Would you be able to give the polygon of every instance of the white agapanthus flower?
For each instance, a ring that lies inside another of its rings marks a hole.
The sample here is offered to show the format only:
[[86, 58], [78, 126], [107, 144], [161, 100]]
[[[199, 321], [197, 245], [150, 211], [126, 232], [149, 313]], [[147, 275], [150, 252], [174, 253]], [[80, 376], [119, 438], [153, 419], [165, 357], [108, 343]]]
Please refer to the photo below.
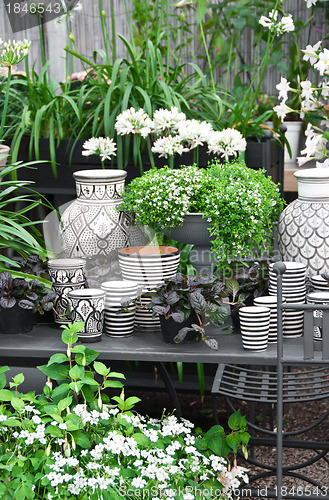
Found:
[[86, 156], [95, 155], [100, 155], [102, 162], [106, 159], [111, 159], [111, 157], [116, 155], [115, 150], [116, 152], [116, 146], [112, 138], [107, 137], [107, 138], [100, 137], [96, 138], [94, 137], [84, 142], [83, 147], [86, 151], [82, 151], [82, 155]]
[[9, 66], [17, 65], [20, 62], [28, 55], [29, 49], [31, 45], [31, 41], [24, 39], [24, 41], [8, 40], [8, 42], [4, 42], [4, 47], [0, 54], [0, 65]]
[[203, 121], [201, 122], [197, 120], [194, 119], [190, 120], [181, 121], [178, 125], [178, 132], [181, 139], [183, 141], [187, 144], [190, 149], [192, 149], [198, 146], [202, 146], [208, 139], [210, 135], [213, 131], [213, 129], [210, 123]]
[[153, 123], [147, 113], [142, 109], [136, 110], [132, 107], [126, 110], [119, 114], [116, 120], [115, 127], [116, 130], [119, 135], [137, 134], [141, 134], [142, 137], [145, 138], [149, 135], [153, 127]]
[[231, 128], [220, 131], [216, 131], [212, 133], [208, 141], [208, 151], [214, 154], [218, 154], [223, 157], [227, 160], [232, 156], [237, 156], [238, 153], [246, 150], [247, 143], [245, 139], [239, 131]]
[[179, 112], [177, 107], [171, 107], [171, 110], [165, 109], [160, 109], [155, 111], [153, 115], [153, 132], [159, 135], [174, 135], [178, 133], [178, 124], [181, 122], [186, 120], [186, 116], [183, 112]]
[[152, 147], [152, 153], [159, 154], [159, 157], [163, 157], [167, 158], [169, 156], [173, 156], [176, 154], [180, 155], [185, 152], [190, 150], [182, 144], [180, 136], [173, 136], [169, 135], [168, 137], [164, 137], [157, 139], [154, 143]]

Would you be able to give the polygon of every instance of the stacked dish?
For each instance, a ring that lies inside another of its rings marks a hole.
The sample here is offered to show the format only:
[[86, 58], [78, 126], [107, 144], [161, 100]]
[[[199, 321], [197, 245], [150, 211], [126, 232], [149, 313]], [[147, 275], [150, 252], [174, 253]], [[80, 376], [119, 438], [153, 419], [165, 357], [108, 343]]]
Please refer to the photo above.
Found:
[[315, 276], [311, 276], [311, 282], [315, 290], [317, 290], [321, 291], [321, 290], [329, 292], [329, 290], [328, 281], [324, 279], [321, 275], [313, 275]]
[[250, 306], [240, 307], [239, 312], [240, 325], [243, 347], [246, 349], [254, 351], [263, 351], [267, 349], [268, 340], [270, 317], [270, 310], [268, 307]]
[[[277, 296], [273, 296], [269, 295], [270, 296], [261, 296], [254, 299], [254, 306], [261, 307], [268, 307], [270, 310], [270, 318], [269, 331], [268, 342], [273, 343], [277, 342]], [[284, 320], [286, 311], [284, 309], [282, 312], [282, 320], [284, 326]], [[283, 302], [287, 302], [285, 298], [283, 298]]]
[[[287, 303], [305, 303], [306, 293], [306, 265], [298, 262], [284, 262], [286, 270], [282, 278], [282, 286], [283, 296], [286, 300]], [[286, 310], [285, 315], [283, 329], [283, 337], [288, 338], [300, 337], [303, 334], [304, 312], [296, 310]], [[269, 287], [269, 295], [277, 295], [277, 276], [273, 269], [273, 264], [269, 264], [269, 278], [270, 282]]]
[[[320, 308], [319, 310], [313, 310], [313, 337], [314, 341], [322, 341], [322, 332], [323, 312]], [[306, 298], [306, 302], [308, 303], [325, 305], [329, 305], [329, 293], [328, 289], [325, 291], [318, 291], [309, 293]]]

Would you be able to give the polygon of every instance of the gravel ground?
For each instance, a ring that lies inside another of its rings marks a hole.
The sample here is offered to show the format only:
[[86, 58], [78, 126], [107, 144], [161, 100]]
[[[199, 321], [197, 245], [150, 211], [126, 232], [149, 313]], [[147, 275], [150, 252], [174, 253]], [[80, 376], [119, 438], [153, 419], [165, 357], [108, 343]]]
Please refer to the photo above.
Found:
[[[213, 417], [211, 407], [211, 399], [209, 394], [202, 399], [199, 394], [178, 393], [182, 409], [183, 416], [205, 431], [213, 425]], [[316, 402], [290, 405], [285, 407], [285, 418], [284, 422], [285, 430], [292, 430], [308, 424], [318, 418], [327, 407], [327, 400]], [[162, 414], [164, 409], [171, 412], [171, 405], [168, 395], [164, 392], [151, 392], [145, 391], [139, 392], [134, 389], [126, 391], [127, 395], [138, 395], [143, 400], [135, 407], [140, 413], [159, 418]], [[321, 459], [320, 461], [303, 469], [303, 473], [323, 485], [329, 490], [329, 460]], [[284, 449], [284, 464], [291, 464], [312, 458], [315, 454], [313, 450]], [[297, 478], [285, 477], [283, 483], [285, 488], [295, 489], [298, 499], [298, 486], [303, 487], [306, 492], [318, 495], [320, 499], [323, 495], [312, 484], [306, 487], [306, 483]], [[317, 441], [329, 441], [329, 418], [313, 430], [303, 437]], [[254, 451], [254, 458], [267, 464], [274, 465], [276, 456], [274, 448], [258, 447]], [[217, 397], [217, 403], [218, 413], [220, 422], [224, 427], [231, 412], [223, 398]], [[253, 486], [258, 488], [275, 487], [275, 477], [258, 480]], [[245, 462], [241, 457], [238, 464], [248, 467], [250, 476], [263, 472], [260, 468]], [[242, 413], [248, 416], [248, 405], [242, 401], [240, 407]], [[260, 410], [256, 408], [256, 417], [262, 418]], [[266, 489], [260, 490], [260, 497], [264, 498]]]

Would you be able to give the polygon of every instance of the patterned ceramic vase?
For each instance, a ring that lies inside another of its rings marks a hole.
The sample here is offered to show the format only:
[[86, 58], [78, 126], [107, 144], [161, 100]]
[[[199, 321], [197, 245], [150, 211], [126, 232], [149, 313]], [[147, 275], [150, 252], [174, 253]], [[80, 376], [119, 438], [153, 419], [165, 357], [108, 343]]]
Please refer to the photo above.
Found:
[[56, 323], [63, 324], [68, 324], [71, 320], [68, 305], [68, 293], [71, 291], [84, 288], [87, 286], [85, 272], [86, 263], [84, 259], [78, 258], [60, 258], [58, 259], [52, 259], [48, 260], [48, 270], [50, 278], [53, 284], [52, 288], [57, 295], [54, 305], [54, 319]]
[[300, 262], [306, 265], [310, 276], [320, 274], [328, 270], [329, 266], [327, 262], [329, 251], [329, 171], [325, 168], [309, 168], [294, 173], [298, 181], [298, 198], [288, 205], [282, 213], [279, 222], [278, 229], [279, 249], [282, 255], [283, 261], [293, 261]]
[[99, 169], [101, 170], [86, 170], [78, 171], [73, 174], [76, 182], [77, 199], [72, 202], [62, 215], [60, 232], [61, 244], [64, 254], [70, 257], [90, 257], [110, 254], [112, 250], [124, 248], [128, 244], [130, 219], [123, 213], [116, 210], [121, 202], [121, 194], [124, 189], [124, 184], [127, 173], [123, 170]]
[[[157, 247], [147, 246], [136, 246], [122, 249], [118, 252], [120, 268], [124, 279], [135, 281], [143, 288], [143, 292], [155, 290], [157, 286], [164, 281], [164, 279], [169, 278], [175, 275], [180, 261], [180, 254], [178, 249], [174, 247], [161, 246]], [[154, 316], [151, 312], [144, 307], [136, 309], [136, 325], [139, 327], [156, 328], [160, 328], [160, 323], [159, 318]], [[148, 303], [150, 299], [141, 298], [143, 307]]]
[[129, 304], [125, 306], [126, 312], [118, 312], [123, 306], [123, 302], [128, 302], [137, 297], [138, 289], [138, 283], [133, 281], [122, 281], [111, 281], [102, 283], [101, 287], [105, 292], [105, 331], [108, 336], [119, 337], [127, 337], [133, 335], [134, 331], [136, 305], [130, 302]]
[[89, 288], [87, 289], [76, 290], [69, 292], [68, 297], [72, 322], [81, 321], [86, 322], [83, 331], [78, 333], [79, 340], [83, 342], [95, 342], [100, 341], [103, 333], [105, 298], [105, 292], [100, 289]]

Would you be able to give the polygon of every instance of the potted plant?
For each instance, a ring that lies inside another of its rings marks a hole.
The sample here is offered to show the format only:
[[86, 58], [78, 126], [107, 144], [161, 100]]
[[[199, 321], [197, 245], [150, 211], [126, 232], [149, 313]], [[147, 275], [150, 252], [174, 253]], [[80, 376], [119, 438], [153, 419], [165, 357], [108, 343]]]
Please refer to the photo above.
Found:
[[151, 297], [151, 301], [147, 306], [152, 312], [160, 315], [160, 320], [164, 343], [194, 342], [202, 340], [210, 347], [216, 350], [218, 349], [218, 343], [216, 339], [207, 337], [205, 327], [211, 322], [217, 325], [222, 325], [228, 316], [226, 309], [222, 305], [222, 293], [224, 289], [224, 285], [220, 280], [203, 275], [198, 276], [178, 274], [166, 280], [157, 290], [145, 295]]
[[[45, 365], [37, 368], [48, 378], [40, 396], [34, 392], [23, 393], [20, 386], [24, 380], [23, 374], [16, 375], [11, 381], [8, 389], [2, 389], [2, 402], [0, 412], [0, 493], [3, 498], [65, 499], [104, 498], [119, 499], [161, 496], [187, 499], [193, 496], [189, 491], [198, 491], [198, 495], [214, 498], [229, 500], [241, 483], [248, 483], [247, 470], [237, 465], [236, 456], [240, 448], [246, 455], [249, 436], [247, 429], [246, 418], [238, 411], [229, 416], [227, 432], [221, 425], [212, 426], [205, 434], [200, 430], [194, 430], [194, 424], [186, 419], [178, 419], [173, 415], [164, 414], [161, 419], [148, 418], [136, 412], [135, 405], [141, 400], [136, 396], [126, 397], [122, 381], [124, 375], [115, 371], [98, 360], [99, 353], [79, 344], [77, 334], [83, 327], [82, 322], [67, 326], [62, 333], [63, 347], [62, 352], [54, 354]], [[0, 372], [0, 383], [2, 388], [6, 387], [8, 367], [1, 367]]]
[[0, 333], [12, 334], [30, 331], [34, 323], [34, 313], [43, 314], [53, 308], [55, 296], [57, 295], [48, 288], [36, 278], [35, 279], [13, 278], [9, 270], [0, 272]]
[[[157, 170], [152, 170], [128, 184], [122, 198], [123, 202], [120, 209], [129, 213], [134, 213], [136, 225], [152, 227], [160, 239], [166, 229], [171, 238], [180, 241], [180, 230], [185, 231], [186, 238], [183, 243], [194, 243], [200, 232], [200, 224], [203, 224], [205, 240], [197, 243], [208, 247], [215, 254], [220, 264], [224, 265], [231, 261], [245, 259], [253, 252], [253, 260], [255, 260], [255, 252], [267, 250], [271, 247], [271, 233], [274, 223], [279, 219], [284, 203], [280, 196], [278, 186], [274, 184], [270, 178], [266, 177], [263, 170], [253, 170], [247, 167], [241, 159], [223, 163], [214, 162], [206, 169], [199, 169], [195, 166], [183, 166], [179, 169], [171, 169], [167, 167]], [[195, 218], [198, 224], [197, 231], [192, 230]]]

